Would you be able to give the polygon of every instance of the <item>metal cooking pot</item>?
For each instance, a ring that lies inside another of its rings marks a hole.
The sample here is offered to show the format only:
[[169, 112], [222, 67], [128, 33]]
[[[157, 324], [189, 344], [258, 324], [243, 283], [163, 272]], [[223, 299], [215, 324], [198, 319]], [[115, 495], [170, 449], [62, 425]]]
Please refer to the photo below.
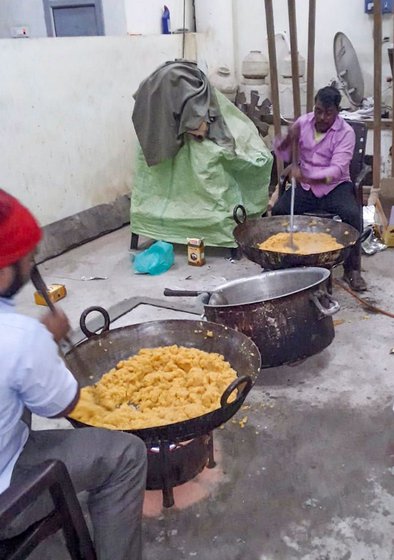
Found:
[[[331, 343], [335, 335], [332, 317], [341, 307], [327, 292], [327, 285], [331, 272], [324, 268], [308, 267], [263, 272], [259, 275], [229, 282], [218, 287], [205, 298], [204, 307], [205, 317], [209, 320], [235, 329], [249, 336], [256, 344], [260, 351], [262, 359], [262, 367], [270, 367], [293, 362], [321, 351]], [[165, 295], [187, 295], [186, 293], [165, 289]], [[211, 303], [215, 295], [221, 297], [216, 299], [227, 303], [219, 305]]]
[[[105, 309], [98, 307], [93, 307], [86, 310], [81, 317], [81, 329], [88, 338], [65, 355], [66, 364], [73, 373], [82, 387], [94, 384], [119, 361], [137, 353], [142, 348], [151, 348], [176, 344], [199, 349], [208, 352], [216, 352], [223, 355], [237, 373], [239, 377], [232, 382], [222, 395], [220, 408], [196, 418], [168, 425], [128, 431], [140, 437], [150, 446], [158, 445], [162, 442], [170, 442], [174, 443], [189, 440], [207, 434], [231, 418], [239, 409], [255, 381], [260, 370], [261, 362], [259, 351], [254, 343], [245, 335], [218, 324], [203, 321], [183, 320], [168, 320], [149, 322], [109, 330], [110, 322], [109, 316]], [[103, 314], [105, 321], [104, 330], [99, 334], [91, 333], [86, 326], [85, 318], [92, 311], [98, 311]], [[70, 422], [76, 427], [83, 427], [87, 425], [70, 418]], [[228, 402], [229, 396], [237, 390], [237, 398], [232, 402]]]
[[303, 266], [320, 266], [330, 268], [343, 262], [348, 256], [356, 243], [363, 240], [365, 232], [360, 235], [358, 231], [348, 224], [331, 219], [304, 215], [294, 216], [295, 231], [318, 233], [328, 233], [334, 237], [338, 243], [342, 244], [344, 248], [308, 255], [304, 255], [263, 250], [259, 249], [258, 245], [277, 233], [289, 231], [289, 216], [277, 216], [252, 219], [247, 219], [245, 208], [239, 205], [234, 208], [233, 217], [237, 224], [233, 232], [235, 240], [247, 258], [266, 269], [271, 270]]

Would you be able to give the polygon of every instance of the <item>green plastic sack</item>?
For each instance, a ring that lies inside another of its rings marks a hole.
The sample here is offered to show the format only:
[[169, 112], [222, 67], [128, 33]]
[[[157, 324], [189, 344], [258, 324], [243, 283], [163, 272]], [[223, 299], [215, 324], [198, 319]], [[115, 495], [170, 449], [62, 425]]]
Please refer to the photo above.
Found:
[[137, 255], [136, 256], [133, 262], [133, 267], [135, 272], [145, 274], [157, 275], [167, 271], [174, 263], [174, 253], [173, 246], [169, 243], [158, 241], [150, 246], [150, 247]]
[[236, 155], [207, 139], [200, 143], [188, 139], [175, 157], [148, 168], [141, 150], [138, 149], [136, 171], [131, 196], [131, 232], [155, 239], [163, 239], [170, 242], [185, 244], [187, 237], [203, 238], [207, 246], [236, 247], [233, 235], [235, 224], [232, 214], [235, 205], [242, 204], [246, 209], [249, 218], [257, 217], [266, 211], [268, 204], [268, 192], [272, 163], [272, 155], [258, 133], [254, 124], [226, 98], [216, 91], [221, 111], [236, 142]]

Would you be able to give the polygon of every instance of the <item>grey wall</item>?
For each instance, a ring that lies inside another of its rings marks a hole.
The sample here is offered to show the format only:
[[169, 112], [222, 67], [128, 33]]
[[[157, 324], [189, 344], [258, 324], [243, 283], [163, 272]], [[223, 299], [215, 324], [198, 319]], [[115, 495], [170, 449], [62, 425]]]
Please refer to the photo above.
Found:
[[[30, 27], [30, 38], [47, 37], [47, 32], [45, 22], [43, 4], [43, 0], [0, 0], [0, 38], [11, 38], [10, 28], [14, 26], [20, 26], [25, 25]], [[102, 0], [104, 18], [105, 34], [114, 36], [127, 34], [125, 5], [123, 0]]]
[[[132, 123], [133, 95], [141, 81], [163, 62], [180, 57], [182, 42], [181, 35], [137, 37], [106, 37], [44, 38], [25, 40], [1, 40], [0, 67], [4, 69], [0, 91], [0, 185], [23, 201], [37, 216], [41, 223], [45, 225], [103, 203], [111, 202], [121, 195], [128, 193], [132, 187], [137, 141]], [[17, 87], [23, 74], [24, 87]]]
[[26, 25], [30, 27], [31, 37], [43, 37], [47, 36], [46, 28], [45, 24], [43, 4], [42, 0], [1, 0], [0, 5], [0, 38], [8, 38], [11, 36], [10, 31], [10, 26], [19, 26]]

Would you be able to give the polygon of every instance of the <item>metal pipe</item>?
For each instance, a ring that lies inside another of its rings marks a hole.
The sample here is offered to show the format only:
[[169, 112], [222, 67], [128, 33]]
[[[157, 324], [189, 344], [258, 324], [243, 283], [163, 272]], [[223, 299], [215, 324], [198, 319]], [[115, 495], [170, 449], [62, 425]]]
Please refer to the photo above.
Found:
[[[277, 60], [276, 56], [275, 35], [273, 9], [273, 4], [272, 0], [265, 0], [266, 26], [267, 30], [268, 48], [269, 58], [270, 74], [271, 92], [273, 115], [274, 132], [277, 137], [281, 132], [281, 122], [279, 96], [278, 77]], [[277, 157], [276, 161], [277, 165], [278, 181], [283, 171], [283, 161]]]
[[300, 83], [299, 78], [298, 49], [297, 40], [297, 32], [296, 11], [295, 0], [288, 0], [289, 32], [290, 30], [290, 47], [291, 55], [292, 77], [293, 102], [294, 112], [294, 117], [298, 118], [301, 114]]
[[382, 25], [381, 0], [374, 0], [374, 27], [373, 31], [374, 43], [374, 126], [373, 149], [374, 154], [373, 159], [373, 188], [380, 188], [381, 167], [381, 97], [382, 89], [381, 85], [382, 77]]
[[308, 42], [307, 65], [307, 95], [306, 108], [307, 112], [311, 112], [313, 110], [314, 102], [314, 75], [315, 53], [315, 34], [316, 12], [316, 0], [309, 0], [308, 34]]

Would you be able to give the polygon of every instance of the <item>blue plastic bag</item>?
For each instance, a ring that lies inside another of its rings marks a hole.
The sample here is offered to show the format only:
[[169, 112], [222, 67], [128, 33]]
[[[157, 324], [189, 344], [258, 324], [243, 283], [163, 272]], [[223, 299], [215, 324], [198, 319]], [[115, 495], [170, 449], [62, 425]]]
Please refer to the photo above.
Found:
[[137, 273], [156, 275], [160, 274], [168, 270], [174, 264], [174, 254], [173, 245], [169, 243], [161, 241], [157, 241], [144, 251], [136, 256], [133, 262], [134, 271]]

